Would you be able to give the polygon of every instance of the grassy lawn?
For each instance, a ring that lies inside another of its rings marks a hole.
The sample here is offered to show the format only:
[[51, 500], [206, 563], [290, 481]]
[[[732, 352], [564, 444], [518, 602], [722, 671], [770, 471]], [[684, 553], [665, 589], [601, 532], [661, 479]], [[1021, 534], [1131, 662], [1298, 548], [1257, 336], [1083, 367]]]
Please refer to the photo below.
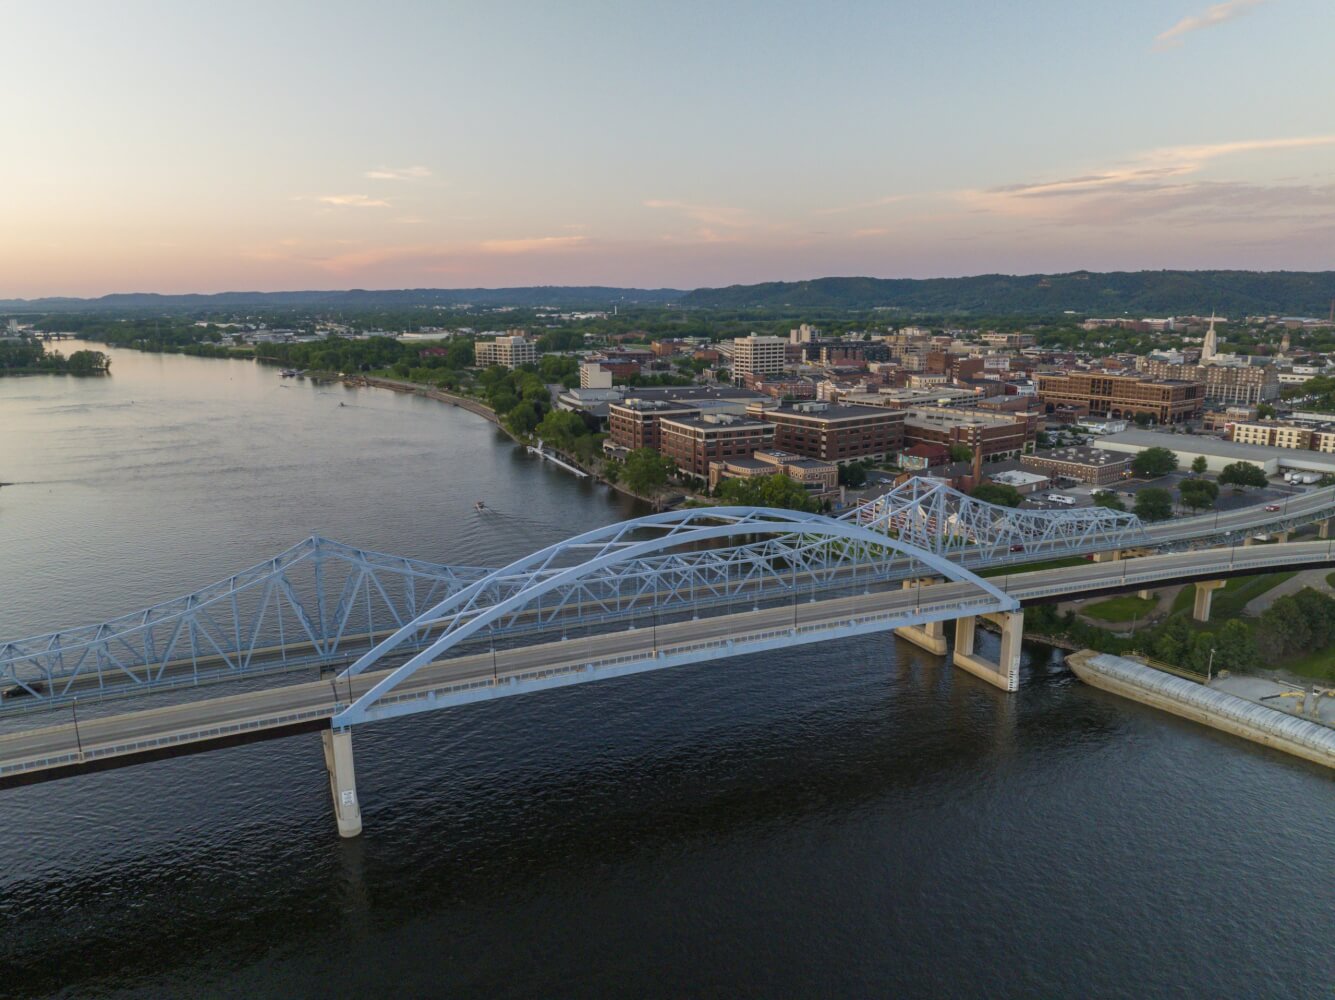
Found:
[[1070, 556], [1046, 561], [1020, 564], [1013, 564], [995, 567], [981, 571], [978, 575], [985, 577], [1022, 573], [1061, 568], [1084, 564], [1086, 560], [1080, 556]]
[[1327, 585], [1335, 589], [1335, 572], [1332, 573], [1327, 575], [1326, 580]]
[[1278, 665], [1280, 670], [1306, 677], [1331, 681], [1335, 681], [1335, 649], [1326, 649], [1310, 653], [1305, 656], [1286, 661]]
[[1157, 604], [1157, 600], [1149, 600], [1132, 595], [1123, 595], [1089, 605], [1081, 610], [1084, 615], [1109, 622], [1130, 622], [1138, 618], [1144, 618]]
[[[1294, 576], [1294, 572], [1284, 572], [1232, 578], [1227, 581], [1225, 587], [1214, 593], [1211, 611], [1211, 620], [1239, 617], [1247, 603]], [[1195, 585], [1189, 584], [1182, 588], [1174, 602], [1170, 614], [1188, 613], [1192, 610], [1195, 594]]]

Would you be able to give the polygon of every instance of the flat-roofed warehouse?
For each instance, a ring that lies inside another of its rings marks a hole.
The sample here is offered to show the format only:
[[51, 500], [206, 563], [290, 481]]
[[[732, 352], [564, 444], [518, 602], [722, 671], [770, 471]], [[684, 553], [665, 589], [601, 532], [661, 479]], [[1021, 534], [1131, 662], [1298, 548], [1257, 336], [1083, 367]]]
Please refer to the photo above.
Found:
[[1219, 472], [1228, 464], [1241, 461], [1258, 466], [1269, 475], [1291, 470], [1335, 474], [1335, 456], [1304, 450], [1280, 450], [1272, 447], [1237, 443], [1203, 435], [1171, 434], [1137, 430], [1127, 431], [1099, 438], [1099, 448], [1107, 450], [1135, 454], [1152, 447], [1163, 447], [1176, 453], [1181, 468], [1189, 467], [1196, 457], [1204, 456], [1209, 471]]

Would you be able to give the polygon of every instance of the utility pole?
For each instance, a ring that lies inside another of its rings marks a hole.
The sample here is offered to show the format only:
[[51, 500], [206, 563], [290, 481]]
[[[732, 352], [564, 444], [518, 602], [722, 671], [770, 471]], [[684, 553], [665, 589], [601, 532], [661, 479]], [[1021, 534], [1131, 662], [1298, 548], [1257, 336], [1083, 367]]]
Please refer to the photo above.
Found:
[[1215, 654], [1215, 649], [1213, 646], [1210, 651], [1209, 658], [1207, 664], [1207, 685], [1209, 684], [1212, 677], [1212, 668], [1213, 658]]

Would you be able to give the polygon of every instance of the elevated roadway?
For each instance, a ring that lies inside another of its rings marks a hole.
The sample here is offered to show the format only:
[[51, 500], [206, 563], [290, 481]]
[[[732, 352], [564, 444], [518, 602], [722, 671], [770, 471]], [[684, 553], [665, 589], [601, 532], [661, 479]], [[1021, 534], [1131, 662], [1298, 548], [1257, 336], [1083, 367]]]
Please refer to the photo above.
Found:
[[[421, 669], [384, 699], [387, 717], [537, 691], [677, 665], [989, 613], [996, 609], [971, 583], [951, 581], [791, 604], [446, 659]], [[41, 728], [0, 736], [0, 788], [8, 787], [308, 731], [328, 730], [333, 717], [392, 671], [379, 671], [297, 684]], [[1168, 581], [1214, 580], [1238, 574], [1335, 565], [1335, 542], [1325, 540], [1260, 546], [1207, 549], [1012, 574], [989, 581], [1024, 605], [1143, 588]]]

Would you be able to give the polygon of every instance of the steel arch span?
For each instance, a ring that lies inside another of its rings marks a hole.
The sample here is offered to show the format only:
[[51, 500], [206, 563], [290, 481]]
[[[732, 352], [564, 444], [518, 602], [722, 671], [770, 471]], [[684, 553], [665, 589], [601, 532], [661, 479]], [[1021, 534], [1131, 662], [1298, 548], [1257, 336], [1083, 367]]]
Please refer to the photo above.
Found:
[[[627, 603], [645, 610], [667, 606], [685, 590], [761, 598], [774, 593], [795, 595], [798, 578], [831, 581], [841, 586], [883, 583], [896, 578], [934, 576], [974, 585], [981, 600], [960, 614], [1017, 610], [1018, 602], [957, 563], [866, 526], [817, 514], [768, 508], [718, 507], [672, 511], [638, 518], [586, 532], [530, 554], [455, 592], [402, 626], [341, 673], [341, 681], [367, 671], [426, 631], [440, 633], [333, 717], [332, 726], [340, 728], [384, 717], [374, 706], [417, 672], [471, 637], [523, 615], [546, 616], [555, 624], [590, 603], [599, 608], [611, 601], [624, 610]], [[769, 542], [700, 549], [700, 545], [764, 535]]]
[[1012, 553], [1077, 554], [1150, 544], [1143, 525], [1135, 514], [1099, 507], [1058, 510], [1023, 511], [978, 500], [950, 487], [945, 481], [930, 477], [916, 477], [841, 516], [845, 520], [891, 532], [913, 547], [974, 564], [992, 564], [1013, 559]]

